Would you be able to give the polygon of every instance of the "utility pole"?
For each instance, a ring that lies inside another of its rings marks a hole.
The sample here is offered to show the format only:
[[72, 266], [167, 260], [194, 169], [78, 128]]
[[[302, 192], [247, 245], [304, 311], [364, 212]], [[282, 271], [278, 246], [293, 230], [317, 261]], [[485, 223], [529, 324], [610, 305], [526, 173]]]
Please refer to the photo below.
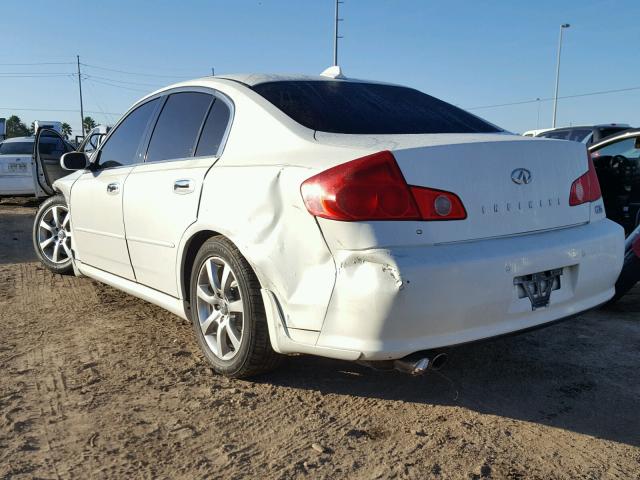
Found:
[[339, 18], [339, 5], [345, 2], [339, 0], [335, 0], [335, 16], [334, 39], [333, 65], [338, 66], [338, 40], [343, 37], [339, 35], [339, 22], [343, 20], [342, 18]]
[[556, 78], [554, 99], [553, 110], [552, 128], [556, 128], [557, 105], [559, 88], [560, 66], [561, 58], [561, 54], [563, 35], [563, 30], [570, 27], [570, 24], [567, 23], [560, 26], [559, 41], [557, 55], [557, 59]]
[[77, 55], [77, 71], [79, 88], [80, 108], [81, 118], [81, 122], [80, 127], [81, 125], [82, 136], [86, 135], [85, 134], [84, 129], [84, 125], [83, 102], [82, 91], [81, 76], [80, 63], [79, 59], [79, 55]]

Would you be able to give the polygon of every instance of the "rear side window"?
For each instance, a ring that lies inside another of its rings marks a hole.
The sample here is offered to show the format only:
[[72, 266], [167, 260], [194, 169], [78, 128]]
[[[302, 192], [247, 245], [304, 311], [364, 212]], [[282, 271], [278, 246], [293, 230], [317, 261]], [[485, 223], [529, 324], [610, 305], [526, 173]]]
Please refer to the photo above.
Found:
[[413, 89], [398, 86], [338, 81], [278, 81], [259, 84], [251, 88], [276, 106], [295, 121], [310, 129], [326, 132], [348, 134], [409, 134], [432, 133], [477, 133], [500, 132], [498, 128], [463, 110], [433, 97]]
[[560, 139], [567, 140], [569, 135], [569, 131], [555, 131], [551, 132], [546, 132], [542, 134], [539, 135], [539, 137], [556, 139]]
[[219, 155], [219, 151], [230, 119], [230, 108], [221, 100], [217, 98], [210, 110], [204, 125], [201, 136], [196, 149], [196, 156], [208, 156]]
[[170, 95], [167, 100], [158, 119], [152, 135], [147, 153], [146, 161], [151, 162], [192, 157], [194, 153], [197, 139], [206, 114], [213, 99], [212, 95], [195, 92], [184, 92]]
[[142, 105], [129, 114], [118, 126], [100, 150], [98, 164], [101, 168], [106, 168], [129, 165], [139, 162], [136, 156], [142, 137], [145, 132], [150, 119], [154, 112], [159, 99], [157, 98]]
[[33, 152], [33, 142], [6, 142], [1, 144], [0, 145], [0, 154], [5, 155], [31, 155]]

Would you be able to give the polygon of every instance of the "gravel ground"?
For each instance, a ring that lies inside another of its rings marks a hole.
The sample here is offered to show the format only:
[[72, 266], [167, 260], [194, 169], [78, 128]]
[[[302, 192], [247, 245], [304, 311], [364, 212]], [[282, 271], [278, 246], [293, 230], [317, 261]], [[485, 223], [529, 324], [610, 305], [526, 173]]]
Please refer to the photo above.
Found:
[[205, 364], [188, 323], [152, 305], [88, 279], [52, 275], [36, 262], [29, 237], [36, 204], [24, 199], [2, 199], [0, 209], [0, 478], [265, 478], [363, 478], [540, 478], [640, 478], [640, 288], [634, 290], [614, 308], [596, 310], [543, 330], [454, 349], [444, 369], [415, 379], [398, 373], [375, 371], [350, 363], [305, 356], [291, 357], [278, 371], [251, 381], [230, 380], [214, 375]]

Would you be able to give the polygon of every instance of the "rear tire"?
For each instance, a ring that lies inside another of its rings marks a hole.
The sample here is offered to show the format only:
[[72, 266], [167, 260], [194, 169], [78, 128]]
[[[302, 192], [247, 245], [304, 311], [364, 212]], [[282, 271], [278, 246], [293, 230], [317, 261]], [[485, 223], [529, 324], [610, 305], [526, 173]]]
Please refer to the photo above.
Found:
[[40, 206], [35, 218], [32, 233], [33, 245], [37, 256], [42, 264], [53, 273], [60, 274], [72, 274], [73, 270], [71, 246], [71, 223], [69, 209], [63, 195], [56, 195], [45, 200]]
[[266, 317], [258, 279], [248, 263], [233, 243], [220, 235], [206, 241], [199, 250], [193, 265], [190, 282], [190, 292], [191, 318], [197, 340], [206, 358], [217, 373], [234, 378], [250, 377], [276, 368], [282, 357], [273, 350], [270, 342]]

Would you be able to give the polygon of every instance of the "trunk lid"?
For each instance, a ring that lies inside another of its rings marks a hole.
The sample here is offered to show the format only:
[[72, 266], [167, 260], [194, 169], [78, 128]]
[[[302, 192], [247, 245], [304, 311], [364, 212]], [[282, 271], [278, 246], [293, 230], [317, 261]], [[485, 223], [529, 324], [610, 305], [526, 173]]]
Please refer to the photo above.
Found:
[[506, 236], [560, 228], [587, 223], [590, 218], [590, 204], [568, 206], [571, 183], [588, 170], [587, 156], [584, 144], [566, 141], [528, 138], [506, 134], [383, 135], [377, 136], [335, 135], [317, 133], [316, 138], [320, 143], [391, 151], [395, 158], [408, 184], [449, 191], [459, 196], [465, 206], [468, 216], [466, 220], [419, 222], [424, 233], [423, 239], [431, 243], [443, 243]]

